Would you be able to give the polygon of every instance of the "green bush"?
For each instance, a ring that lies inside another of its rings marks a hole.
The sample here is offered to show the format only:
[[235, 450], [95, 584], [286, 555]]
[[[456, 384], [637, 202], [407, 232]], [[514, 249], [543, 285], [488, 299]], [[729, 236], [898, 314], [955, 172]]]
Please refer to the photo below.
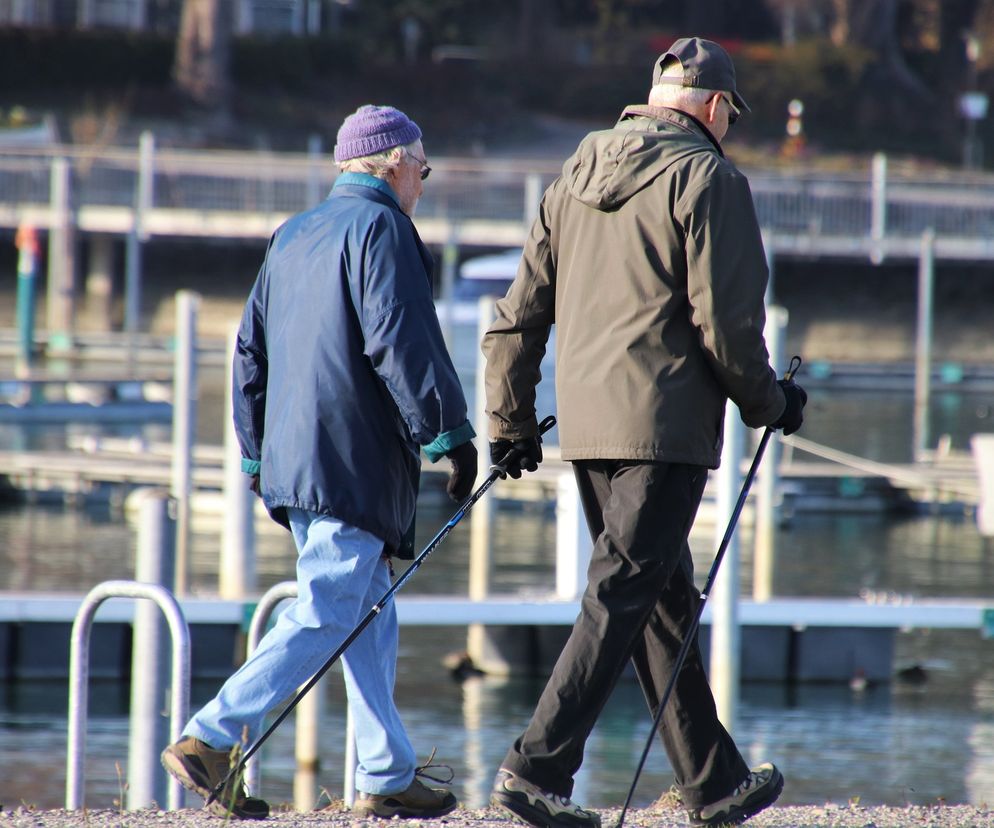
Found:
[[231, 74], [235, 83], [256, 86], [270, 85], [287, 89], [305, 89], [311, 84], [354, 69], [358, 62], [355, 42], [349, 39], [326, 37], [299, 37], [282, 35], [273, 37], [254, 37], [240, 38], [234, 41], [231, 54]]
[[0, 29], [0, 89], [7, 91], [76, 89], [118, 87], [128, 84], [156, 85], [168, 83], [175, 43], [160, 35], [97, 31], [90, 32], [10, 29]]

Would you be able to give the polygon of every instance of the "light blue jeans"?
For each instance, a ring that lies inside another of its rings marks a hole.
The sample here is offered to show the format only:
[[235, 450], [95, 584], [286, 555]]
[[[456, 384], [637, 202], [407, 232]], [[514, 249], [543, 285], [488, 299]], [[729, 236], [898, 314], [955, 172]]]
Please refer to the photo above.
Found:
[[[261, 735], [266, 714], [295, 694], [299, 687], [312, 677], [390, 587], [389, 566], [383, 555], [383, 542], [367, 532], [327, 516], [296, 509], [287, 510], [299, 554], [297, 568], [298, 598], [284, 611], [245, 664], [226, 681], [216, 697], [194, 716], [183, 731], [220, 750], [241, 742], [245, 729], [251, 745]], [[355, 725], [357, 755], [356, 788], [375, 795], [404, 791], [414, 778], [415, 755], [393, 700], [398, 642], [398, 627], [394, 600], [389, 601], [341, 657], [350, 711]]]

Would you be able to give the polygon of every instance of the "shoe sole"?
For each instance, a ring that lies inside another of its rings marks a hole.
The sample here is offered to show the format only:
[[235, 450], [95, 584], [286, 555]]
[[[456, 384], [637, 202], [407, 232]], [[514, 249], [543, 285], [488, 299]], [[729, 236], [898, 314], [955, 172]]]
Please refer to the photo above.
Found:
[[707, 821], [692, 821], [692, 824], [699, 825], [719, 826], [726, 825], [737, 825], [754, 816], [774, 803], [778, 798], [784, 786], [784, 778], [780, 772], [776, 769], [776, 776], [768, 786], [769, 794], [762, 799], [740, 806], [733, 806], [726, 815], [716, 816]]
[[566, 817], [562, 818], [554, 817], [542, 803], [534, 805], [527, 801], [509, 794], [493, 793], [490, 800], [492, 805], [502, 810], [536, 828], [601, 828], [599, 819], [595, 822]]
[[379, 813], [374, 808], [353, 808], [352, 813], [356, 816], [368, 818], [389, 819], [395, 818], [404, 819], [417, 819], [422, 818], [427, 819], [436, 818], [447, 815], [456, 809], [458, 805], [458, 800], [450, 805], [435, 810], [420, 810], [402, 807], [388, 808]]
[[[186, 789], [201, 796], [205, 801], [210, 797], [212, 791], [199, 783], [191, 776], [179, 758], [166, 750], [161, 757], [161, 762], [165, 770]], [[229, 811], [229, 807], [217, 799], [205, 806], [211, 814], [223, 818], [233, 816], [239, 819], [264, 819], [268, 817], [268, 813], [264, 815], [260, 814], [240, 813], [234, 810]]]

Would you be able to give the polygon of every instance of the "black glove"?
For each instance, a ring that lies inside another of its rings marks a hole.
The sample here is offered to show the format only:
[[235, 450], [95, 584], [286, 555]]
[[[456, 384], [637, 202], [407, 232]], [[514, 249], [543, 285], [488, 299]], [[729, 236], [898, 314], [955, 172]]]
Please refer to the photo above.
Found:
[[786, 407], [778, 420], [771, 425], [772, 429], [782, 429], [785, 436], [793, 434], [800, 428], [803, 422], [803, 410], [807, 401], [807, 395], [803, 388], [798, 385], [792, 380], [781, 379], [777, 381], [783, 391], [786, 399]]
[[261, 482], [259, 474], [250, 475], [249, 489], [257, 496], [261, 497]]
[[[535, 471], [543, 458], [540, 436], [536, 436], [514, 441], [503, 439], [494, 440], [490, 444], [490, 455], [493, 466], [502, 466], [507, 475], [515, 479], [520, 478], [523, 470], [531, 472]], [[508, 458], [508, 454], [514, 450], [514, 455]], [[501, 472], [500, 476], [503, 480], [506, 476]], [[499, 474], [501, 469], [496, 469]]]
[[462, 444], [452, 449], [446, 455], [452, 462], [452, 469], [445, 489], [452, 500], [462, 502], [471, 492], [477, 476], [478, 466], [478, 454], [475, 446], [471, 441]]

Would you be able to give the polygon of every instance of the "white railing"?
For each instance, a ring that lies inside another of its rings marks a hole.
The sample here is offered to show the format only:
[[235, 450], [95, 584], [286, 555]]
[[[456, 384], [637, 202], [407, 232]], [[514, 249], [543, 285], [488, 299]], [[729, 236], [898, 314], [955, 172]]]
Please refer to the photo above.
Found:
[[[0, 149], [0, 227], [14, 228], [26, 220], [42, 228], [54, 228], [67, 215], [85, 232], [128, 233], [138, 227], [142, 235], [268, 236], [283, 218], [315, 203], [327, 193], [336, 175], [335, 167], [315, 143], [310, 153], [200, 151], [156, 148], [153, 138], [146, 133], [139, 148], [57, 146], [45, 148]], [[827, 255], [869, 251], [876, 257], [897, 253], [914, 255], [921, 234], [930, 229], [936, 233], [938, 257], [994, 258], [994, 175], [935, 169], [921, 170], [877, 156], [867, 167], [840, 172], [797, 168], [747, 169], [760, 222], [769, 245], [778, 251], [807, 250]], [[438, 243], [513, 244], [521, 242], [541, 192], [559, 172], [559, 162], [501, 159], [433, 158], [433, 174], [418, 209], [417, 223], [427, 241]], [[55, 186], [60, 167], [69, 169], [68, 185]]]

